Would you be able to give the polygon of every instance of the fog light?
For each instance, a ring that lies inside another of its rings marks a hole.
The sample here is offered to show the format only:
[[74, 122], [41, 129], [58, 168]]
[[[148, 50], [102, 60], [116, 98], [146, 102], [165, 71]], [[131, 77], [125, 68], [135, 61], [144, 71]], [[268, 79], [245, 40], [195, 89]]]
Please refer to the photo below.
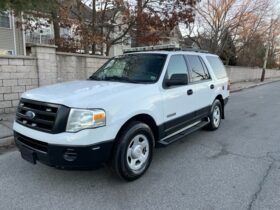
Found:
[[72, 162], [76, 160], [78, 155], [77, 152], [76, 153], [74, 149], [67, 149], [63, 156], [64, 159], [69, 162]]

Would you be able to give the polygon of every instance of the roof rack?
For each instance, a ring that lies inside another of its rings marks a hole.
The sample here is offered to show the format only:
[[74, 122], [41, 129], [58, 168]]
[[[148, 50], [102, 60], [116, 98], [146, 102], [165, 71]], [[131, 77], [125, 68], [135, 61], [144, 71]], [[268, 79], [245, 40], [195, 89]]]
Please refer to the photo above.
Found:
[[171, 45], [161, 45], [149, 46], [139, 47], [124, 49], [123, 52], [124, 54], [129, 53], [137, 52], [150, 51], [188, 51], [204, 53], [209, 53], [208, 51], [200, 49], [194, 48], [181, 48], [179, 45], [175, 44], [174, 45], [170, 44]]
[[171, 51], [180, 50], [180, 49], [179, 45], [156, 45], [154, 46], [149, 46], [139, 47], [124, 49], [123, 51], [124, 55], [126, 53], [138, 52], [147, 51]]

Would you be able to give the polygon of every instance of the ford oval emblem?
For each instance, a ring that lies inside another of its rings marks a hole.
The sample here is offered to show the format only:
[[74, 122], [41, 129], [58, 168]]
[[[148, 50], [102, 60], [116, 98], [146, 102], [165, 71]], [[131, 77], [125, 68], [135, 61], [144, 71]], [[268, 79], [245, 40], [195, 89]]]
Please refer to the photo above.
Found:
[[27, 111], [25, 114], [25, 116], [29, 119], [34, 119], [36, 115], [35, 114], [35, 113], [31, 111]]

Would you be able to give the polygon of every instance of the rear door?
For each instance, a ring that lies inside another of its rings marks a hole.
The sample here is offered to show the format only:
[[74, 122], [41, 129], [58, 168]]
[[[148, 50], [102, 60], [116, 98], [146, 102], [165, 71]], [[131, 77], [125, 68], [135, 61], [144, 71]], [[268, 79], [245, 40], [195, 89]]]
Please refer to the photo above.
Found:
[[197, 55], [186, 55], [186, 56], [190, 71], [190, 86], [192, 90], [193, 88], [193, 100], [195, 104], [196, 110], [195, 114], [197, 119], [200, 119], [207, 116], [210, 112], [212, 103], [214, 99], [215, 91], [214, 92], [215, 87], [214, 83], [204, 62], [201, 56]]
[[[163, 99], [164, 121], [165, 121], [164, 126], [164, 132], [166, 136], [177, 131], [189, 125], [194, 117], [196, 108], [194, 101], [194, 96], [189, 92], [190, 88], [188, 85], [183, 85], [167, 87], [163, 85], [162, 95]], [[188, 74], [188, 69], [184, 55], [172, 55], [169, 60], [167, 71], [165, 76], [165, 80], [170, 79], [173, 74]]]

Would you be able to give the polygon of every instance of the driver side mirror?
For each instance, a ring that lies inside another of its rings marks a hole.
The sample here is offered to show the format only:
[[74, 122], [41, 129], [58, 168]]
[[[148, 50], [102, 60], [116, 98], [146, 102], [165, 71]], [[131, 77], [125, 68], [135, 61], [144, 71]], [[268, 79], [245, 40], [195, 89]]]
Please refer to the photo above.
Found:
[[173, 74], [170, 79], [166, 80], [166, 84], [169, 88], [171, 86], [186, 85], [188, 84], [188, 74]]

